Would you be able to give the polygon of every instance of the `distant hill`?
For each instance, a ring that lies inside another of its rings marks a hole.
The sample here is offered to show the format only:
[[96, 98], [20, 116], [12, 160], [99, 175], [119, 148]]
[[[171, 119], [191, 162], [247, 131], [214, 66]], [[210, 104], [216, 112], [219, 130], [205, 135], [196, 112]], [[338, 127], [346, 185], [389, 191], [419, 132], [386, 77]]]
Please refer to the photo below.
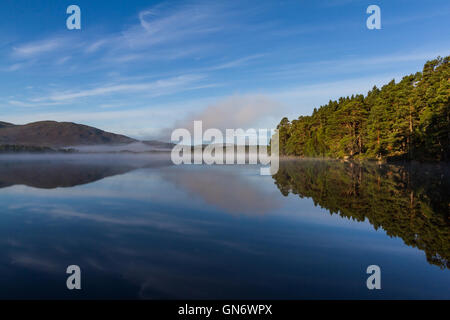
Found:
[[0, 128], [12, 126], [14, 126], [14, 124], [9, 123], [0, 121]]
[[73, 146], [92, 145], [112, 145], [127, 144], [137, 142], [137, 140], [121, 135], [108, 132], [93, 127], [69, 122], [43, 121], [22, 125], [16, 125], [4, 122], [0, 122], [0, 145], [13, 145], [30, 146], [51, 147], [56, 148]]

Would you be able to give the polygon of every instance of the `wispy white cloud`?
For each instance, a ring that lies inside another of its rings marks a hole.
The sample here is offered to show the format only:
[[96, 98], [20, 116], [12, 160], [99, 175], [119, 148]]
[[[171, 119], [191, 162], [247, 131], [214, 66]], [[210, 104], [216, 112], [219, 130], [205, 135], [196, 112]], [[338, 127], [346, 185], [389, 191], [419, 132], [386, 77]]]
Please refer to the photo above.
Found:
[[24, 44], [13, 48], [13, 55], [17, 57], [33, 57], [33, 56], [53, 51], [61, 47], [66, 42], [62, 39], [58, 38], [51, 38], [45, 40], [34, 42]]
[[60, 104], [77, 99], [91, 97], [119, 94], [128, 94], [145, 93], [146, 96], [156, 96], [187, 90], [193, 90], [208, 87], [215, 84], [202, 84], [198, 82], [206, 77], [200, 74], [191, 74], [165, 79], [161, 79], [151, 82], [131, 83], [127, 83], [108, 85], [102, 85], [94, 88], [78, 90], [79, 91], [66, 91], [54, 93], [47, 96], [31, 98], [26, 101], [13, 100], [9, 100], [10, 105], [26, 107], [39, 106], [47, 106]]
[[92, 43], [88, 45], [85, 49], [85, 52], [90, 53], [96, 52], [98, 50], [104, 46], [108, 43], [108, 40], [106, 39], [99, 39], [101, 40], [96, 40]]
[[184, 43], [193, 36], [197, 37], [203, 34], [210, 34], [218, 31], [223, 28], [219, 22], [223, 16], [225, 12], [220, 13], [220, 5], [207, 4], [184, 5], [175, 9], [166, 6], [160, 5], [144, 10], [139, 13], [139, 25], [130, 28], [122, 33], [120, 37], [121, 43], [133, 47], [145, 46], [178, 41], [182, 40]]
[[68, 92], [56, 94], [49, 96], [48, 99], [54, 101], [60, 101], [71, 100], [79, 98], [110, 94], [121, 93], [128, 93], [157, 90], [162, 90], [170, 88], [179, 88], [187, 84], [198, 80], [202, 78], [201, 76], [190, 75], [186, 76], [182, 76], [175, 78], [162, 80], [158, 80], [153, 82], [145, 83], [124, 84], [105, 86], [92, 89], [77, 91], [79, 92]]
[[61, 65], [65, 63], [71, 59], [71, 57], [69, 56], [65, 56], [63, 57], [59, 59], [58, 58], [56, 62], [54, 62], [58, 65]]
[[417, 62], [420, 66], [426, 61], [441, 56], [445, 56], [450, 50], [445, 48], [439, 49], [435, 49], [429, 50], [412, 51], [408, 53], [401, 52], [382, 55], [370, 56], [352, 55], [344, 56], [338, 59], [319, 60], [282, 65], [267, 71], [266, 75], [273, 77], [285, 77], [306, 75], [313, 74], [324, 73], [328, 75], [339, 73], [339, 74], [353, 72], [359, 73], [362, 71], [372, 70], [372, 74], [379, 72], [380, 68], [386, 68], [394, 66], [398, 68], [401, 63], [406, 63]]
[[[153, 59], [175, 59], [182, 58], [206, 49], [201, 36], [211, 35], [226, 28], [226, 21], [227, 11], [222, 4], [206, 3], [187, 4], [176, 6], [165, 4], [156, 5], [141, 11], [137, 14], [136, 23], [119, 32], [107, 35], [103, 35], [99, 38], [92, 40], [84, 46], [83, 52], [91, 54], [104, 49], [104, 62], [124, 62], [147, 58]], [[158, 54], [148, 52], [149, 47]], [[178, 45], [183, 45], [182, 51]]]
[[321, 1], [319, 4], [324, 7], [335, 7], [348, 5], [360, 1], [358, 0], [323, 0], [325, 1]]
[[43, 103], [35, 102], [27, 102], [16, 100], [9, 100], [8, 103], [10, 105], [20, 107], [38, 107], [45, 106], [60, 105], [63, 103], [59, 102], [41, 102]]
[[232, 68], [244, 65], [245, 64], [250, 61], [258, 59], [263, 57], [265, 55], [263, 54], [256, 54], [254, 55], [253, 55], [241, 58], [231, 61], [209, 68], [211, 70], [216, 70]]
[[419, 14], [405, 14], [401, 16], [384, 16], [383, 22], [383, 26], [399, 25], [400, 24], [410, 23], [414, 21], [426, 20], [436, 18], [442, 16], [448, 16], [450, 13], [450, 7], [444, 8], [446, 7], [441, 7], [439, 11], [423, 12]]
[[[17, 59], [29, 59], [37, 57], [46, 57], [50, 61], [58, 54], [74, 54], [78, 52], [82, 56], [86, 54], [97, 54], [101, 50], [101, 55], [95, 57], [97, 68], [99, 63], [102, 65], [120, 62], [132, 61], [148, 57], [152, 59], [178, 59], [196, 53], [201, 49], [206, 49], [201, 40], [202, 35], [210, 35], [226, 27], [225, 23], [227, 12], [221, 5], [209, 3], [197, 3], [177, 6], [159, 5], [143, 10], [137, 14], [135, 23], [116, 33], [104, 34], [98, 34], [82, 39], [77, 36], [62, 36], [58, 34], [50, 36], [42, 40], [27, 42], [12, 47], [11, 57]], [[149, 54], [147, 49], [151, 47], [156, 50], [156, 54]], [[183, 43], [183, 49], [172, 47]]]
[[16, 71], [24, 67], [26, 65], [23, 63], [15, 63], [10, 66], [6, 68], [6, 71]]
[[[404, 52], [385, 55], [383, 56], [376, 56], [364, 58], [355, 58], [347, 60], [346, 63], [350, 63], [352, 62], [358, 65], [384, 65], [393, 63], [404, 62], [418, 61], [422, 62], [426, 60], [433, 59], [440, 55], [446, 55], [450, 50], [450, 48], [445, 48], [447, 49], [424, 51], [420, 51], [404, 53]], [[341, 61], [341, 63], [345, 61]]]

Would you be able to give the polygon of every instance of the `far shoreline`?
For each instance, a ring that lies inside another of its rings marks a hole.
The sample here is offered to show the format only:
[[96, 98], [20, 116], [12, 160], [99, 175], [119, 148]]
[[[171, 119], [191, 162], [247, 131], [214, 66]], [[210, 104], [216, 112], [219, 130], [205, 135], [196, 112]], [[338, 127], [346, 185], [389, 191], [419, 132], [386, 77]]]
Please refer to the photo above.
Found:
[[[66, 148], [54, 149], [49, 147], [29, 146], [20, 146], [23, 148], [16, 148], [14, 151], [10, 150], [4, 150], [0, 144], [0, 159], [11, 158], [22, 156], [50, 157], [53, 156], [57, 157], [64, 156], [85, 156], [118, 155], [129, 156], [150, 155], [157, 155], [170, 154], [172, 150], [167, 149], [139, 151], [122, 150], [120, 151], [81, 151], [74, 148]], [[441, 161], [410, 159], [373, 159], [365, 158], [361, 159], [355, 158], [346, 158], [348, 159], [325, 157], [312, 157], [290, 156], [282, 155], [278, 158], [280, 162], [297, 161], [313, 161], [336, 162], [341, 162], [357, 164], [382, 165], [400, 165], [419, 164], [448, 165], [450, 162], [441, 160]], [[245, 154], [249, 154], [248, 150], [246, 150]]]

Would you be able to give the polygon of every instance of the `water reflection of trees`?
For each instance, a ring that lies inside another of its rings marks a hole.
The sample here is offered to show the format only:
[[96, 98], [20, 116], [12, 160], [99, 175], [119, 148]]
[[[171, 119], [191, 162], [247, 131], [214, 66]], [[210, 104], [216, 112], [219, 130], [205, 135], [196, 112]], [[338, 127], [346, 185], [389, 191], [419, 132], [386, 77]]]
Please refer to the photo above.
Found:
[[401, 237], [406, 244], [424, 251], [429, 263], [437, 265], [443, 268], [450, 268], [450, 222], [449, 218], [450, 178], [450, 168], [445, 165], [436, 166], [414, 163], [406, 165], [392, 165], [360, 164], [338, 161], [288, 160], [281, 163], [279, 172], [273, 177], [282, 194], [286, 196], [290, 193], [305, 197], [312, 198], [315, 204], [326, 209], [332, 214], [338, 214], [342, 217], [358, 221], [363, 221], [367, 218], [375, 229], [383, 228], [390, 237]]

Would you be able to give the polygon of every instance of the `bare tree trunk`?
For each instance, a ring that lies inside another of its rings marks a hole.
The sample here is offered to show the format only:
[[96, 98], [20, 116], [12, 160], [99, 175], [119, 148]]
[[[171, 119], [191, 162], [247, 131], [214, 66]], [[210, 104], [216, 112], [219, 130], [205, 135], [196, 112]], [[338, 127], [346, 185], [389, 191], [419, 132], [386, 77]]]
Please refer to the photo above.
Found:
[[412, 112], [413, 107], [414, 106], [410, 105], [409, 111], [409, 132], [408, 145], [408, 149], [409, 159], [413, 158], [412, 157], [412, 150], [413, 140], [412, 142], [413, 136], [413, 125]]

